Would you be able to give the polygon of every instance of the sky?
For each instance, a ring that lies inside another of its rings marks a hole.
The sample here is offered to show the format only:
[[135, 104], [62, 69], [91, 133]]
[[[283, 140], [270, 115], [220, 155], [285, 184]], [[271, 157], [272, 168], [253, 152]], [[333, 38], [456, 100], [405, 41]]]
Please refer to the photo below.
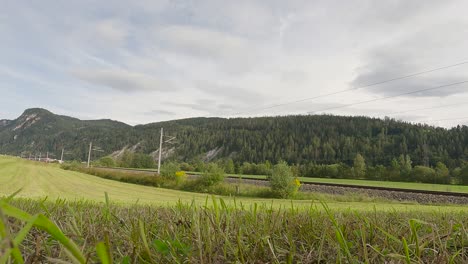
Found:
[[[146, 0], [136, 1], [106, 0], [96, 1], [0, 0], [0, 119], [15, 119], [27, 108], [42, 107], [55, 113], [86, 119], [110, 118], [133, 125], [180, 118], [213, 116], [226, 117], [270, 116], [296, 114], [362, 115], [376, 117], [390, 117], [401, 120], [445, 127], [468, 124], [468, 82], [468, 36], [468, 0], [377, 1], [373, 0], [346, 1], [280, 0], [247, 1], [191, 0]], [[460, 65], [388, 82], [384, 81], [455, 64]]]

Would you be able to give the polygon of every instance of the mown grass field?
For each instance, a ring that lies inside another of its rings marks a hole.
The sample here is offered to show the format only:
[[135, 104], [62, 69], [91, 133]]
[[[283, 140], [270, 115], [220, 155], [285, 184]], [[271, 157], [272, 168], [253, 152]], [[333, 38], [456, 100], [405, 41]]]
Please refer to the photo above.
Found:
[[[435, 206], [386, 202], [373, 202], [297, 201], [261, 199], [218, 197], [123, 183], [76, 172], [62, 170], [56, 165], [37, 163], [9, 157], [0, 157], [0, 197], [11, 194], [22, 187], [21, 192], [13, 199], [0, 198], [0, 263], [104, 263], [326, 263], [468, 263], [468, 206]], [[105, 192], [111, 200], [105, 199]]]
[[[193, 202], [203, 204], [207, 201], [208, 195], [131, 184], [108, 180], [77, 172], [61, 170], [57, 165], [41, 163], [2, 156], [0, 160], [0, 196], [8, 195], [20, 189], [22, 191], [16, 196], [27, 198], [46, 198], [52, 200], [60, 198], [74, 201], [83, 199], [100, 202], [104, 201], [104, 193], [107, 192], [112, 201], [124, 204], [133, 204], [174, 205], [180, 201], [188, 203]], [[409, 203], [375, 202], [347, 202], [325, 201], [330, 208], [337, 209], [375, 210], [426, 211], [468, 211], [468, 207], [451, 205], [447, 206], [423, 205]], [[248, 198], [242, 197], [234, 198], [225, 197], [226, 203], [241, 203], [249, 206], [256, 203], [261, 204], [266, 204], [276, 207], [291, 207], [291, 205], [301, 207], [321, 206], [320, 201], [300, 200], [295, 201], [275, 199]]]

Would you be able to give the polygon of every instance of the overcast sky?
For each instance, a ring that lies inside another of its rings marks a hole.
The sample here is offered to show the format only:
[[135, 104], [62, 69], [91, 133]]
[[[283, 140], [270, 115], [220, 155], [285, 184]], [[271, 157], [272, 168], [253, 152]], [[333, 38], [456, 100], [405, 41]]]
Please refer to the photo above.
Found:
[[27, 108], [42, 107], [60, 114], [86, 119], [109, 118], [135, 124], [199, 116], [255, 116], [318, 113], [346, 115], [388, 116], [407, 121], [427, 123], [447, 127], [468, 123], [468, 83], [456, 85], [360, 104], [356, 103], [468, 80], [468, 63], [454, 67], [409, 78], [338, 94], [272, 108], [268, 106], [332, 93], [423, 71], [468, 61], [468, 1], [391, 0], [385, 1], [366, 0], [358, 1], [285, 1], [281, 0], [247, 1], [158, 0], [136, 1], [109, 0], [49, 1], [0, 0], [0, 118], [14, 119]]

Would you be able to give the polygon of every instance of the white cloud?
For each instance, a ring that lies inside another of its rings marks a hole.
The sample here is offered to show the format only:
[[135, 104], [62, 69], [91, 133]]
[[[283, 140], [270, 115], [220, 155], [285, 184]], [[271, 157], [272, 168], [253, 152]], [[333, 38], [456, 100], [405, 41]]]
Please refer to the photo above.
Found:
[[97, 70], [99, 69], [92, 70], [86, 69], [88, 70], [76, 70], [72, 72], [73, 75], [82, 80], [95, 85], [108, 87], [118, 91], [127, 92], [142, 92], [157, 91], [164, 92], [173, 91], [177, 88], [167, 81], [145, 74], [123, 70]]
[[[367, 0], [354, 1], [318, 0], [266, 1], [166, 0], [129, 2], [124, 0], [108, 1], [83, 0], [78, 2], [62, 3], [45, 2], [24, 4], [19, 1], [8, 1], [0, 12], [0, 33], [4, 36], [0, 45], [2, 93], [8, 89], [7, 85], [30, 92], [16, 95], [26, 102], [37, 100], [37, 105], [52, 109], [63, 109], [63, 113], [80, 113], [87, 117], [108, 117], [133, 124], [199, 115], [221, 115], [303, 99], [346, 89], [358, 85], [379, 81], [468, 59], [468, 20], [466, 16], [467, 2], [462, 0], [410, 2], [402, 0], [386, 2]], [[353, 92], [252, 112], [245, 115], [269, 115], [308, 112], [417, 89], [427, 88], [468, 78], [464, 66]], [[353, 114], [379, 116], [401, 108], [429, 108], [442, 102], [449, 104], [466, 96], [466, 86], [455, 89], [434, 90], [429, 96], [404, 97], [329, 111], [338, 114]], [[468, 111], [467, 105], [452, 109], [426, 110], [401, 116], [405, 121], [417, 118], [436, 120]], [[87, 98], [66, 104], [60, 94], [72, 95], [76, 98]], [[39, 91], [49, 91], [48, 96], [37, 96]], [[436, 123], [450, 126], [459, 121]], [[18, 104], [16, 112], [22, 112], [24, 104]], [[116, 91], [110, 100], [107, 95], [111, 91]]]
[[224, 32], [192, 26], [171, 25], [156, 31], [155, 38], [160, 44], [162, 48], [170, 51], [196, 57], [196, 58], [204, 63], [214, 63], [230, 72], [243, 72], [250, 69], [254, 63], [258, 62], [260, 54], [255, 43], [250, 43], [249, 40], [241, 37]]

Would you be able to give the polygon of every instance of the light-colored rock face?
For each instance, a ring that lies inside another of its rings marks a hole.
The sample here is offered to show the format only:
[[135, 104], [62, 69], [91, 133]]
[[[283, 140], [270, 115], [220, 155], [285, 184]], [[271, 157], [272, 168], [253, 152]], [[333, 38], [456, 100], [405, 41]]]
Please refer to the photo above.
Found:
[[19, 129], [25, 129], [31, 126], [41, 119], [41, 117], [36, 114], [28, 114], [30, 115], [22, 116], [19, 121], [18, 119], [19, 124], [12, 130], [15, 131]]
[[222, 147], [218, 148], [213, 149], [206, 153], [206, 155], [204, 159], [206, 161], [210, 161], [217, 157], [218, 155], [219, 154], [220, 154], [223, 149]]

